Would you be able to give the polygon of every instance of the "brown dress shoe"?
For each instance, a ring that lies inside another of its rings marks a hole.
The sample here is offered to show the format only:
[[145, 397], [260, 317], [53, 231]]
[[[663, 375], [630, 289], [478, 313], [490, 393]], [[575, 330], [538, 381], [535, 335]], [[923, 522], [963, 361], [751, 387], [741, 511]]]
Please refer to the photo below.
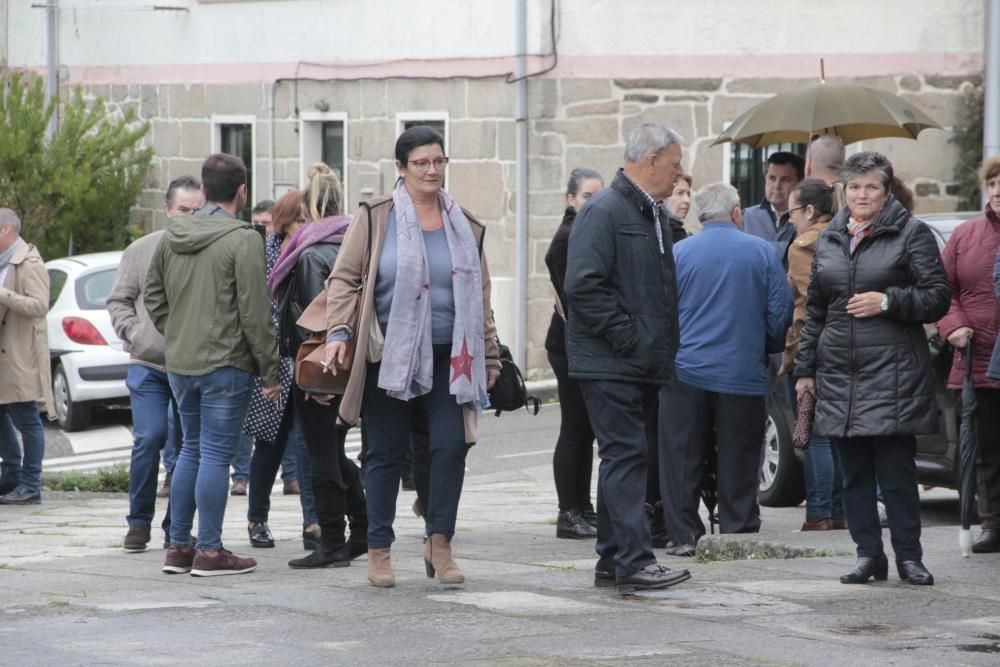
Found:
[[283, 495], [300, 495], [300, 485], [297, 480], [293, 480], [289, 482], [283, 484]]
[[371, 585], [384, 588], [393, 587], [395, 583], [395, 577], [391, 566], [390, 557], [390, 548], [368, 548], [368, 579]]
[[450, 539], [443, 534], [433, 533], [424, 543], [424, 556], [427, 578], [433, 578], [436, 572], [437, 577], [442, 584], [455, 585], [465, 583], [464, 573], [453, 560]]
[[843, 518], [839, 519], [832, 519], [832, 530], [848, 530], [848, 525], [847, 520]]
[[833, 522], [828, 518], [822, 518], [824, 519], [806, 520], [801, 527], [801, 531], [805, 532], [810, 531], [824, 531], [833, 530]]

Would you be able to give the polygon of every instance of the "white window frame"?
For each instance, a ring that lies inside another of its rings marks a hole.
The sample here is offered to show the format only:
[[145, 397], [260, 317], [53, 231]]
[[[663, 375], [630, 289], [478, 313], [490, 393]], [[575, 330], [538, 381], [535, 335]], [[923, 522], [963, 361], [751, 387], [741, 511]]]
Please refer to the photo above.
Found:
[[404, 123], [408, 121], [444, 121], [444, 129], [445, 153], [448, 153], [450, 142], [449, 134], [450, 130], [450, 120], [448, 111], [432, 111], [428, 112], [396, 112], [396, 139], [400, 136], [404, 130]]
[[[221, 134], [223, 125], [250, 125], [251, 129], [252, 156], [251, 175], [251, 193], [259, 202], [261, 198], [257, 185], [259, 172], [257, 154], [258, 149], [257, 126], [257, 119], [255, 115], [218, 115], [212, 114], [211, 119], [212, 128], [211, 141], [211, 153], [220, 153], [222, 140]], [[257, 202], [249, 202], [252, 207]]]
[[349, 211], [349, 167], [348, 160], [349, 132], [348, 113], [341, 112], [301, 111], [299, 121], [299, 150], [300, 172], [300, 188], [304, 188], [307, 182], [308, 167], [313, 163], [321, 161], [322, 157], [321, 135], [322, 123], [327, 122], [341, 122], [344, 130], [343, 157], [343, 172], [340, 176], [343, 190], [343, 198], [342, 211]]

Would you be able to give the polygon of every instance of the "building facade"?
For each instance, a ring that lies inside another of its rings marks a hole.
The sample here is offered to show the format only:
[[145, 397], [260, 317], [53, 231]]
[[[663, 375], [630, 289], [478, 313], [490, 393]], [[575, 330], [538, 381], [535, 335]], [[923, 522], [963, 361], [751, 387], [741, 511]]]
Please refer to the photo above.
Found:
[[[445, 187], [488, 225], [486, 252], [498, 284], [498, 321], [510, 340], [515, 268], [515, 177], [514, 4], [487, 0], [388, 2], [349, 0], [161, 0], [156, 8], [143, 0], [58, 0], [56, 36], [46, 40], [46, 8], [22, 0], [0, 0], [0, 67], [46, 72], [47, 42], [56, 45], [61, 91], [77, 86], [118, 114], [131, 107], [152, 126], [148, 138], [157, 154], [133, 220], [148, 230], [163, 227], [162, 201], [166, 184], [181, 174], [198, 174], [204, 156], [219, 149], [243, 156], [251, 172], [252, 198], [270, 199], [300, 186], [310, 163], [322, 160], [341, 171], [349, 211], [364, 199], [389, 192], [395, 181], [393, 150], [396, 135], [413, 123], [431, 123], [443, 131], [451, 160]], [[543, 257], [563, 213], [565, 180], [575, 166], [595, 167], [608, 181], [621, 164], [625, 137], [636, 124], [652, 120], [668, 123], [686, 139], [685, 166], [698, 185], [734, 178], [747, 152], [710, 144], [730, 120], [771, 94], [817, 80], [823, 57], [828, 79], [856, 81], [900, 94], [936, 119], [946, 130], [926, 130], [917, 141], [879, 139], [849, 148], [884, 151], [917, 195], [918, 212], [955, 210], [956, 147], [950, 142], [952, 128], [963, 121], [965, 93], [982, 80], [983, 6], [979, 0], [894, 0], [829, 3], [761, 0], [686, 2], [650, 0], [616, 4], [599, 0], [528, 0], [529, 249], [527, 367], [531, 378], [549, 374], [542, 344], [552, 310], [552, 296]]]

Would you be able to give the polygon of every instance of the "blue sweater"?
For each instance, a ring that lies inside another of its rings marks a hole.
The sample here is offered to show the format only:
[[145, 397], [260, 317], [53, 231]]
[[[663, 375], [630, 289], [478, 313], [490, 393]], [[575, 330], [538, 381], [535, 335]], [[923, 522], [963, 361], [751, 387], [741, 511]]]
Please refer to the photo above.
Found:
[[767, 354], [784, 350], [785, 336], [793, 313], [793, 300], [781, 262], [772, 244], [752, 235], [743, 233], [733, 223], [717, 221], [705, 224], [701, 233], [674, 246], [678, 291], [681, 341], [676, 360], [677, 379], [693, 387], [724, 394], [763, 396], [767, 393]]

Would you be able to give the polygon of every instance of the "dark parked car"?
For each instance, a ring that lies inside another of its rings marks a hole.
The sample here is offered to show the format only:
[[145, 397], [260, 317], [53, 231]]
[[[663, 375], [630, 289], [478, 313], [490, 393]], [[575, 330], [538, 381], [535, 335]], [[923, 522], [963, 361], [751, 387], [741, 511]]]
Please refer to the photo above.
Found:
[[[772, 384], [768, 402], [768, 418], [764, 444], [758, 494], [760, 503], [766, 507], [796, 506], [805, 499], [805, 491], [801, 455], [792, 445], [791, 432], [794, 421], [794, 412], [786, 378], [782, 377]], [[957, 488], [958, 483], [957, 462], [958, 427], [955, 394], [945, 387], [953, 356], [952, 347], [938, 337], [935, 329], [929, 327], [928, 335], [941, 428], [936, 434], [917, 437], [917, 477], [921, 484]], [[951, 213], [919, 216], [933, 231], [942, 250], [955, 227], [966, 221], [981, 216], [980, 212]]]

